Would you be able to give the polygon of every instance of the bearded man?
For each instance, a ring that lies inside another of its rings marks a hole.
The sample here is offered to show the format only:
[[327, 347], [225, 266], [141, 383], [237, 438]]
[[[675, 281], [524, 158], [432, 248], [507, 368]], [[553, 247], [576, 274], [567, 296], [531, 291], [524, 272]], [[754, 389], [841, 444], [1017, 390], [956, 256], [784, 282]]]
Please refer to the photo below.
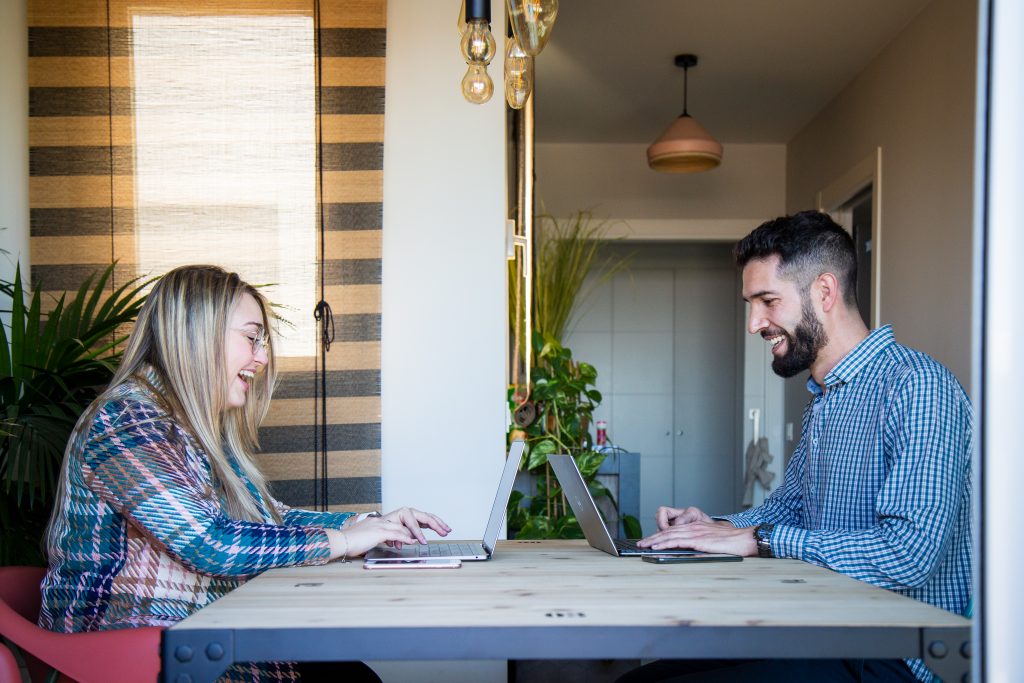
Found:
[[[748, 332], [761, 335], [771, 347], [774, 372], [787, 378], [809, 370], [807, 387], [812, 395], [803, 416], [801, 437], [787, 467], [783, 483], [759, 506], [740, 513], [713, 518], [697, 508], [662, 507], [657, 512], [658, 531], [639, 543], [651, 549], [682, 548], [765, 557], [797, 558], [963, 615], [968, 609], [971, 586], [971, 447], [972, 413], [968, 398], [956, 378], [934, 358], [896, 343], [891, 325], [869, 331], [857, 308], [855, 250], [850, 235], [823, 213], [808, 211], [766, 222], [738, 243], [733, 253], [743, 278], [743, 297], [749, 304]], [[932, 681], [931, 675], [920, 660], [809, 660], [744, 662], [657, 662], [629, 673], [622, 681]]]

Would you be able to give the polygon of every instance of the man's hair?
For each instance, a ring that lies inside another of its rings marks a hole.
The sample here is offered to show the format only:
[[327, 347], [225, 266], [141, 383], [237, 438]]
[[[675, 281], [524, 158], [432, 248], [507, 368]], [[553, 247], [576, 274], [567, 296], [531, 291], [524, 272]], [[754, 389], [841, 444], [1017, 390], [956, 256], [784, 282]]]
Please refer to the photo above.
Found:
[[737, 243], [734, 249], [736, 265], [741, 268], [752, 260], [765, 259], [774, 255], [779, 257], [778, 275], [795, 282], [802, 292], [806, 292], [816, 277], [830, 271], [838, 279], [844, 302], [851, 308], [856, 306], [856, 285], [857, 279], [855, 247], [851, 236], [826, 213], [810, 210], [765, 222]]

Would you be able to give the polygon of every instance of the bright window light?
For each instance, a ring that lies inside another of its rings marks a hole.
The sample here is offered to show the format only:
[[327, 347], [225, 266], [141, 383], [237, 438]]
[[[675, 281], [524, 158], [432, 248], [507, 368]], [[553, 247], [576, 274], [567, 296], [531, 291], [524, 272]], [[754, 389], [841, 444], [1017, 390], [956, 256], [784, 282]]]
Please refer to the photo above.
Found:
[[317, 298], [315, 55], [313, 20], [311, 16], [202, 16], [138, 14], [133, 17], [132, 50], [136, 259], [140, 273], [158, 274], [184, 263], [211, 263], [236, 271], [252, 284], [273, 284], [264, 291], [290, 325], [281, 325], [280, 356], [311, 356], [315, 353], [312, 308]]

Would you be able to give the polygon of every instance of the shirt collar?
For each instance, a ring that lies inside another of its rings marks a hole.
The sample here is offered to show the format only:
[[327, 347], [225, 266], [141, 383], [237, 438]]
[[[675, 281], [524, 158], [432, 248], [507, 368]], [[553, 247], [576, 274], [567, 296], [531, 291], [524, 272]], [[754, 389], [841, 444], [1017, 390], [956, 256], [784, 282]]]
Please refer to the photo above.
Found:
[[163, 394], [165, 389], [161, 378], [155, 367], [147, 363], [142, 365], [138, 371], [138, 376], [155, 391], [159, 394]]
[[[894, 336], [891, 325], [885, 325], [870, 332], [868, 336], [857, 345], [828, 372], [824, 379], [825, 389], [852, 381], [856, 376], [860, 372], [888, 347], [896, 342]], [[820, 395], [824, 391], [811, 376], [807, 382], [807, 388], [813, 395]]]

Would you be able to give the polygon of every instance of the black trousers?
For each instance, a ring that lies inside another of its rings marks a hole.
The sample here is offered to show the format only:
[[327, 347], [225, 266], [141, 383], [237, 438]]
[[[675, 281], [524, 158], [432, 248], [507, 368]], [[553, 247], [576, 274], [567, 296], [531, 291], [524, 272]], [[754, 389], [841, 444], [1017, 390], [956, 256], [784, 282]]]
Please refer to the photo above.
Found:
[[659, 660], [633, 670], [618, 679], [617, 683], [853, 683], [914, 683], [916, 678], [903, 660], [774, 659], [770, 660]]
[[381, 680], [371, 668], [362, 662], [302, 662], [296, 663], [296, 668], [299, 672], [301, 683], [382, 683]]

